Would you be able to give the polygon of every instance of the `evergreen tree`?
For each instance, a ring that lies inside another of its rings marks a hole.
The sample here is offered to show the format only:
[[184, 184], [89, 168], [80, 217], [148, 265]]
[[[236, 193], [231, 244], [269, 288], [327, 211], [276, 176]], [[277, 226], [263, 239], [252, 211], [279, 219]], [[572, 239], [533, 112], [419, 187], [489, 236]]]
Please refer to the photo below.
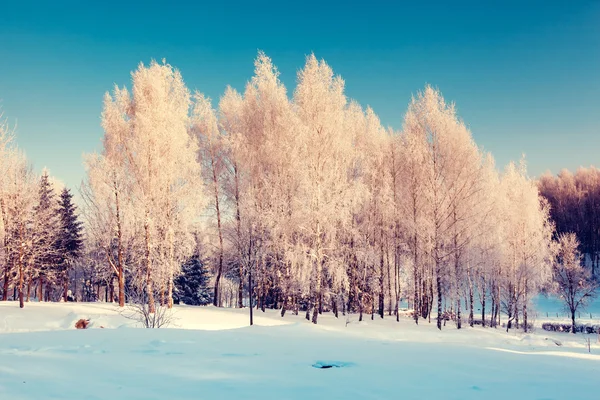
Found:
[[76, 212], [76, 207], [73, 203], [73, 196], [68, 188], [64, 188], [61, 193], [59, 203], [58, 212], [60, 231], [56, 244], [58, 249], [59, 258], [59, 268], [64, 285], [63, 298], [66, 303], [69, 284], [69, 268], [72, 264], [80, 255], [83, 243], [82, 234], [82, 223], [78, 220], [78, 216]]
[[45, 169], [40, 179], [40, 185], [38, 191], [38, 200], [33, 212], [31, 259], [35, 265], [35, 272], [39, 281], [38, 286], [38, 297], [40, 301], [44, 301], [43, 290], [44, 283], [46, 285], [46, 298], [49, 300], [51, 284], [56, 281], [57, 266], [59, 262], [59, 254], [57, 243], [60, 233], [60, 229], [54, 190], [47, 171]]
[[209, 305], [212, 301], [211, 290], [209, 286], [207, 269], [200, 258], [197, 254], [190, 258], [187, 262], [182, 265], [182, 274], [175, 279], [175, 288], [174, 299], [177, 304], [181, 302], [187, 305]]

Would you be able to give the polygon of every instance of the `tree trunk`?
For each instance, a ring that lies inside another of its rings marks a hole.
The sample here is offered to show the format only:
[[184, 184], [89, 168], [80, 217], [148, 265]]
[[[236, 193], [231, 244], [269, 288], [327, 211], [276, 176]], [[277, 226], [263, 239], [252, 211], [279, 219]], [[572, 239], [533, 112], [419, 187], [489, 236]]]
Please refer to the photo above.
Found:
[[528, 292], [527, 288], [528, 284], [528, 282], [526, 279], [525, 284], [525, 288], [523, 306], [523, 314], [524, 332], [527, 333], [528, 331], [528, 316], [527, 312]]
[[[317, 257], [317, 264], [316, 276], [315, 280], [316, 282], [315, 297], [315, 304], [312, 317], [312, 323], [317, 325], [319, 306], [316, 302], [319, 300], [322, 295], [322, 261], [320, 257]], [[320, 225], [317, 221], [317, 230], [319, 239], [320, 241]], [[317, 253], [319, 254], [321, 250], [320, 247], [320, 243], [318, 243], [317, 248]]]
[[385, 278], [384, 271], [384, 255], [383, 242], [383, 238], [381, 239], [380, 254], [380, 269], [379, 282], [378, 305], [378, 313], [383, 320], [384, 316], [384, 276]]
[[335, 298], [333, 298], [332, 301], [332, 310], [334, 314], [335, 317], [338, 318], [338, 312], [337, 303]]
[[485, 288], [484, 286], [482, 293], [482, 326], [484, 327], [486, 326], [485, 317], [486, 298], [486, 295]]
[[459, 298], [456, 303], [457, 310], [456, 315], [457, 325], [457, 329], [461, 329], [462, 325], [461, 316], [461, 303], [460, 298]]
[[249, 293], [249, 297], [250, 325], [251, 327], [253, 324], [253, 306], [252, 302], [253, 298], [252, 277], [252, 275], [251, 271], [248, 271], [248, 277]]
[[117, 268], [118, 280], [119, 302], [119, 307], [124, 307], [125, 303], [125, 282], [123, 260], [122, 237], [122, 232], [120, 216], [120, 202], [116, 182], [115, 180], [114, 188], [116, 211], [117, 235]]
[[215, 283], [213, 303], [214, 306], [220, 306], [219, 301], [219, 286], [222, 272], [223, 268], [223, 237], [222, 233], [221, 220], [219, 198], [219, 192], [218, 181], [216, 172], [215, 157], [213, 153], [213, 149], [211, 147], [211, 164], [215, 198], [215, 204], [217, 216], [217, 222], [219, 242], [219, 253], [218, 268]]
[[358, 295], [359, 316], [359, 321], [360, 323], [363, 319], [363, 293], [361, 289]]
[[7, 302], [8, 298], [9, 286], [9, 264], [7, 261], [4, 267], [4, 278], [3, 293], [2, 300]]
[[575, 309], [571, 309], [571, 316], [572, 326], [571, 331], [574, 335], [576, 333], [576, 329], [575, 314], [576, 313]]
[[[146, 278], [146, 291], [149, 310], [149, 313], [153, 314], [156, 311], [153, 290], [153, 286], [151, 270], [150, 249], [150, 235], [148, 222], [146, 221], [144, 225], [145, 235], [145, 256]], [[146, 220], [149, 218], [146, 216]]]
[[244, 279], [241, 245], [241, 219], [240, 215], [239, 194], [239, 181], [237, 163], [234, 163], [235, 194], [236, 210], [236, 223], [237, 239], [238, 243], [236, 244], [238, 248], [239, 265], [238, 266], [239, 281], [238, 290], [238, 308], [243, 308], [243, 283]]
[[469, 326], [472, 327], [473, 327], [474, 323], [474, 308], [473, 303], [474, 297], [473, 292], [473, 288], [474, 287], [470, 286], [469, 291]]
[[437, 301], [437, 313], [438, 311], [437, 320], [437, 327], [440, 331], [441, 330], [442, 326], [442, 295], [441, 280], [439, 268], [438, 266], [436, 273]]
[[170, 310], [173, 306], [173, 274], [172, 270], [171, 270], [169, 278], [167, 285], [167, 306]]
[[28, 277], [27, 288], [26, 302], [28, 302], [30, 301], [32, 282], [33, 278], [31, 272]]
[[[19, 306], [20, 308], [24, 308], [24, 295], [23, 291], [24, 277], [24, 273], [22, 259], [22, 254], [18, 257], [20, 258], [18, 267], [19, 269], [18, 290], [19, 302]], [[20, 253], [22, 252], [22, 248], [20, 245]]]
[[283, 318], [286, 312], [287, 300], [288, 300], [287, 296], [284, 296], [283, 303], [281, 309], [281, 317]]
[[113, 303], [114, 301], [114, 275], [111, 275], [111, 277], [109, 285], [109, 291], [110, 303]]
[[68, 292], [69, 284], [68, 271], [65, 271], [65, 275], [63, 278], [63, 301], [66, 303], [68, 300]]
[[40, 276], [38, 280], [38, 302], [42, 302], [44, 301], [43, 294], [43, 276]]
[[393, 299], [392, 294], [391, 284], [392, 280], [391, 273], [391, 267], [389, 253], [389, 249], [387, 249], [386, 252], [387, 275], [388, 277], [388, 316], [391, 316], [393, 311], [392, 300]]

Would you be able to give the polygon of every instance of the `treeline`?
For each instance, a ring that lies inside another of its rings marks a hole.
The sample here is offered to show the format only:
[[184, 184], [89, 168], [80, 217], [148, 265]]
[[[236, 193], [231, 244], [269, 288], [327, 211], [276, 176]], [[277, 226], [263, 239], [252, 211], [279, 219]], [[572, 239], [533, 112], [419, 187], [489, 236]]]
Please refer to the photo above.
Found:
[[68, 300], [69, 289], [73, 300], [145, 303], [149, 313], [177, 302], [237, 307], [275, 308], [300, 314], [315, 323], [322, 312], [400, 317], [399, 303], [408, 301], [415, 322], [434, 319], [439, 329], [450, 319], [460, 328], [465, 323], [499, 326], [502, 313], [507, 327], [528, 327], [529, 300], [543, 289], [560, 292], [572, 313], [593, 296], [596, 287], [580, 264], [579, 247], [598, 266], [598, 171], [581, 169], [574, 178], [566, 173], [534, 182], [527, 175], [524, 161], [509, 164], [500, 174], [491, 156], [476, 145], [468, 128], [438, 90], [428, 86], [411, 99], [400, 131], [383, 127], [373, 110], [345, 97], [344, 83], [325, 62], [309, 55], [291, 96], [279, 79], [278, 71], [266, 54], [258, 53], [254, 75], [241, 94], [229, 86], [216, 105], [199, 91], [191, 93], [178, 70], [165, 63], [141, 64], [132, 74], [132, 90], [117, 87], [104, 98], [102, 152], [85, 156], [87, 177], [81, 188], [86, 241], [69, 190], [60, 192], [47, 173], [36, 177], [20, 151], [13, 145], [7, 124], [0, 125], [0, 160], [5, 172], [0, 178], [3, 299], [12, 299]]
[[0, 222], [1, 298], [4, 302], [10, 298], [18, 300], [21, 308], [32, 298], [44, 301], [67, 300], [71, 280], [69, 274], [80, 255], [82, 247], [82, 224], [79, 220], [70, 190], [66, 188], [59, 190], [59, 185], [53, 182], [45, 170], [40, 177], [34, 174], [24, 155], [14, 144], [12, 132], [5, 120], [0, 120], [0, 164], [2, 171], [0, 175]]
[[324, 62], [310, 55], [299, 74], [296, 89], [290, 97], [269, 57], [260, 52], [255, 62], [255, 74], [241, 93], [228, 87], [215, 108], [210, 99], [198, 92], [190, 93], [178, 71], [166, 63], [141, 64], [132, 75], [132, 91], [117, 87], [105, 97], [102, 124], [105, 132], [102, 152], [86, 159], [88, 178], [82, 190], [85, 201], [89, 253], [96, 255], [98, 272], [118, 293], [121, 306], [126, 302], [126, 287], [137, 287], [150, 307], [172, 304], [175, 277], [197, 251], [212, 271], [213, 304], [247, 306], [249, 299], [258, 307], [304, 312], [315, 324], [321, 312], [397, 315], [400, 299], [409, 299], [415, 321], [435, 318], [440, 330], [446, 318], [473, 325], [476, 318], [495, 327], [503, 311], [511, 324], [527, 326], [528, 301], [552, 278], [553, 253], [551, 243], [553, 232], [548, 203], [539, 196], [536, 183], [527, 177], [524, 164], [511, 164], [500, 175], [491, 157], [477, 146], [452, 104], [447, 104], [438, 90], [428, 86], [411, 100], [400, 132], [384, 128], [372, 109], [364, 108], [344, 95], [344, 81]]
[[556, 226], [556, 233], [561, 234], [572, 232], [576, 234], [580, 244], [580, 250], [585, 257], [586, 264], [591, 268], [592, 274], [596, 275], [600, 261], [600, 170], [594, 167], [578, 169], [574, 174], [565, 169], [556, 176], [545, 174], [539, 180], [539, 188], [541, 195], [545, 197], [551, 206], [551, 216]]

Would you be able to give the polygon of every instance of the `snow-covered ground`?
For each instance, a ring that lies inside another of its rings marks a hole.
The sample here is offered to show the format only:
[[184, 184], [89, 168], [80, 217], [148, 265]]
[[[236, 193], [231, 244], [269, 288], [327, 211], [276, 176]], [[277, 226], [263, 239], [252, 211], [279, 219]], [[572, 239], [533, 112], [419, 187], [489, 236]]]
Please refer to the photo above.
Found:
[[[529, 334], [484, 328], [455, 329], [450, 322], [441, 333], [424, 321], [418, 326], [404, 316], [398, 324], [393, 317], [358, 322], [356, 316], [335, 318], [331, 315], [322, 315], [317, 326], [289, 313], [282, 320], [277, 311], [256, 312], [255, 326], [248, 327], [247, 310], [218, 309], [211, 307], [175, 307], [175, 323], [168, 329], [136, 329], [134, 323], [119, 314], [115, 306], [107, 304], [49, 304], [29, 303], [21, 310], [15, 302], [0, 303], [0, 399], [276, 399], [363, 399], [420, 398], [455, 399], [536, 399], [595, 398], [600, 390], [600, 345], [593, 336], [592, 351], [588, 352], [585, 336], [546, 332], [539, 329]], [[80, 318], [91, 318], [90, 330], [74, 330], [74, 324]], [[314, 368], [321, 364], [338, 365], [328, 369]]]

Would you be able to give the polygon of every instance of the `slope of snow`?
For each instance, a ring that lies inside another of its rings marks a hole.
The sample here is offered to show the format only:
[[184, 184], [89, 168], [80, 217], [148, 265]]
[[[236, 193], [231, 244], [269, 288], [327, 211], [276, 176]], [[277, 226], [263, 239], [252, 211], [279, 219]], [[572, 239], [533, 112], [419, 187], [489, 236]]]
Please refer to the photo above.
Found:
[[[21, 311], [15, 302], [0, 304], [0, 399], [200, 399], [207, 398], [264, 399], [353, 398], [376, 399], [398, 398], [409, 399], [423, 398], [552, 399], [588, 397], [600, 389], [597, 378], [600, 373], [600, 344], [594, 344], [589, 354], [582, 335], [550, 334], [540, 330], [527, 334], [480, 328], [455, 329], [450, 322], [442, 332], [424, 321], [418, 326], [404, 316], [399, 323], [393, 318], [358, 321], [356, 316], [335, 318], [330, 315], [322, 315], [317, 326], [289, 313], [282, 320], [276, 311], [256, 312], [255, 326], [248, 327], [247, 310], [224, 310], [211, 307], [176, 307], [176, 327], [168, 329], [135, 329], [135, 323], [121, 316], [112, 304], [28, 304]], [[74, 330], [74, 324], [78, 318], [91, 318], [91, 330]]]

